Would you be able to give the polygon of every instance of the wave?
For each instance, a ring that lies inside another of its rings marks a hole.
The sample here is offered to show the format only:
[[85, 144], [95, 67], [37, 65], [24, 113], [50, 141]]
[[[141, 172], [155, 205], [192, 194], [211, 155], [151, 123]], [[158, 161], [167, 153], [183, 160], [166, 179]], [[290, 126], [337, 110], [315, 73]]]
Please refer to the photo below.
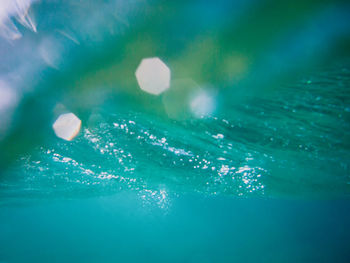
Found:
[[67, 142], [51, 136], [43, 145], [24, 155], [8, 170], [0, 183], [1, 194], [9, 197], [58, 196], [94, 195], [109, 194], [128, 189], [144, 193], [150, 192], [159, 197], [168, 193], [198, 192], [204, 194], [223, 194], [232, 196], [253, 197], [320, 198], [348, 197], [350, 192], [350, 175], [349, 171], [350, 149], [350, 98], [348, 90], [350, 79], [349, 71], [343, 69], [304, 80], [295, 85], [284, 86], [266, 97], [250, 99], [245, 104], [233, 105], [226, 102], [224, 110], [214, 115], [201, 118], [177, 121], [144, 112], [121, 108], [115, 112], [111, 112], [110, 108], [101, 106], [89, 115], [79, 136], [73, 142]]

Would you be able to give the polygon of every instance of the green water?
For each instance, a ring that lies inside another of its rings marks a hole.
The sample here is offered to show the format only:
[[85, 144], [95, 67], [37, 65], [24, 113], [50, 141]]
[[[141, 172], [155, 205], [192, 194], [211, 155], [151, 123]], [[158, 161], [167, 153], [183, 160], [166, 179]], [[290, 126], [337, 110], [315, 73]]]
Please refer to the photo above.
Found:
[[[34, 1], [29, 12], [36, 24], [36, 33], [27, 29], [14, 19], [14, 24], [21, 34], [21, 38], [0, 40], [0, 92], [9, 85], [18, 97], [13, 109], [2, 109], [6, 103], [0, 98], [0, 262], [310, 262], [349, 262], [350, 218], [350, 51], [350, 7], [346, 1], [175, 1], [89, 1], [84, 2], [72, 1]], [[170, 89], [158, 96], [143, 92], [138, 85], [134, 72], [142, 59], [149, 57], [160, 57], [171, 71]], [[54, 134], [52, 124], [59, 115], [66, 112], [74, 112], [82, 121], [81, 131], [73, 141], [64, 141]], [[194, 94], [205, 94], [204, 114], [200, 114], [191, 107]]]

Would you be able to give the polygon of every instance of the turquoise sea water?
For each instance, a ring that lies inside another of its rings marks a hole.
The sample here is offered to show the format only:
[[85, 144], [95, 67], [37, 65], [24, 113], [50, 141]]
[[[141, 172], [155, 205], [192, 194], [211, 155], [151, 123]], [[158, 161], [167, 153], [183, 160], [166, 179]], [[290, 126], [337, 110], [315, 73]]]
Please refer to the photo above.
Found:
[[[170, 191], [182, 193], [195, 192], [212, 195], [221, 194], [237, 197], [308, 198], [348, 198], [350, 189], [349, 167], [350, 109], [350, 98], [348, 89], [350, 82], [350, 73], [346, 67], [342, 67], [333, 72], [323, 72], [291, 85], [282, 86], [268, 96], [245, 99], [244, 105], [231, 105], [223, 99], [217, 113], [197, 119], [175, 120], [161, 113], [143, 112], [131, 99], [108, 93], [102, 105], [82, 110], [79, 115], [83, 120], [83, 127], [77, 138], [71, 142], [58, 139], [51, 131], [47, 139], [26, 154], [22, 154], [6, 172], [2, 180], [2, 192], [3, 196], [30, 195], [41, 197], [54, 196], [104, 195], [126, 189], [142, 192], [152, 191], [160, 196]], [[162, 101], [157, 98], [153, 101], [153, 107], [162, 106]]]
[[252, 199], [246, 200], [221, 197], [206, 197], [202, 195], [183, 195], [179, 197], [170, 196], [172, 203], [168, 210], [157, 207], [156, 202], [146, 204], [138, 197], [132, 193], [123, 192], [114, 196], [78, 199], [69, 201], [55, 201], [18, 207], [14, 206], [1, 208], [0, 240], [1, 244], [0, 254], [2, 262], [73, 262], [77, 261], [98, 262], [251, 262], [346, 262], [349, 257], [349, 237], [348, 224], [350, 218], [348, 201], [292, 201]]
[[[0, 11], [7, 10], [7, 16], [0, 17], [0, 122], [0, 262], [307, 262], [349, 262], [350, 236], [350, 105], [349, 20], [350, 8], [346, 1], [299, 1], [279, 3], [272, 1], [179, 1], [175, 3], [164, 1], [85, 1], [28, 1], [33, 4], [24, 14], [19, 7], [27, 1], [18, 1], [14, 12], [2, 3]], [[141, 60], [147, 57], [160, 57], [172, 71], [170, 89], [157, 97], [140, 90], [134, 73]], [[64, 112], [74, 112], [82, 121], [81, 131], [73, 141], [65, 141], [55, 136], [51, 124]], [[200, 93], [205, 99], [200, 108], [194, 108], [193, 97]]]

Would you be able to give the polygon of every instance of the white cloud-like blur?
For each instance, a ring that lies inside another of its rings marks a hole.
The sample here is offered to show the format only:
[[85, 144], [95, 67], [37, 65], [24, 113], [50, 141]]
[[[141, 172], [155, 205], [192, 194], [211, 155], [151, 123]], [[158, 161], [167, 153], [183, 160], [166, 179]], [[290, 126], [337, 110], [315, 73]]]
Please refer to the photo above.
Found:
[[33, 19], [29, 14], [29, 9], [32, 3], [38, 0], [1, 0], [0, 9], [0, 36], [8, 40], [14, 40], [18, 39], [22, 37], [22, 35], [12, 20], [14, 18], [21, 24], [32, 31], [36, 32], [36, 25]]
[[13, 113], [19, 101], [19, 96], [17, 92], [17, 91], [10, 87], [10, 85], [3, 80], [0, 79], [0, 139], [4, 137], [5, 136], [7, 131], [10, 127]]

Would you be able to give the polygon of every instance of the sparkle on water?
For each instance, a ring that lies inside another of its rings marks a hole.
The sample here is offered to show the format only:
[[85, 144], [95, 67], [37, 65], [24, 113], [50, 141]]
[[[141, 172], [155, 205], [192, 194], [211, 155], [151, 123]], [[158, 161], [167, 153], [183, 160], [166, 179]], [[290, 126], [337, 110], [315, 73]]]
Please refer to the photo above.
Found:
[[[326, 81], [333, 76], [327, 72], [328, 77], [320, 76], [311, 83], [306, 81], [299, 84], [282, 88], [273, 97], [254, 99], [243, 106], [232, 108], [226, 117], [210, 116], [178, 122], [119, 107], [118, 113], [112, 113], [101, 108], [91, 115], [98, 116], [97, 121], [90, 121], [85, 125], [81, 134], [71, 143], [55, 139], [31, 153], [22, 157], [10, 172], [13, 176], [2, 182], [3, 193], [23, 190], [27, 194], [53, 195], [60, 193], [76, 195], [80, 192], [91, 195], [111, 193], [124, 189], [132, 189], [149, 198], [157, 198], [161, 206], [169, 204], [166, 192], [197, 192], [209, 194], [224, 194], [232, 196], [291, 196], [295, 197], [310, 196], [340, 196], [349, 194], [349, 153], [347, 144], [349, 136], [349, 107], [339, 101], [349, 99], [349, 95], [342, 87], [349, 82], [349, 76], [345, 73], [335, 84]], [[332, 127], [336, 123], [338, 130]]]
[[[138, 3], [130, 6], [118, 1], [106, 1], [105, 6], [90, 0], [86, 6], [99, 12], [85, 12], [84, 4], [67, 0], [71, 12], [78, 14], [69, 21], [69, 26], [62, 28], [61, 19], [66, 12], [66, 6], [53, 5], [55, 12], [41, 14], [40, 34], [30, 8], [34, 0], [5, 0], [0, 9], [0, 35], [9, 43], [9, 50], [18, 52], [19, 62], [13, 62], [13, 57], [5, 54], [3, 60], [12, 65], [4, 81], [0, 81], [0, 133], [9, 128], [13, 110], [19, 103], [19, 95], [27, 96], [25, 88], [18, 92], [17, 88], [31, 82], [33, 87], [38, 83], [30, 76], [44, 76], [38, 87], [47, 88], [52, 68], [63, 80], [48, 92], [51, 97], [47, 106], [43, 100], [41, 109], [49, 110], [52, 104], [72, 101], [83, 122], [82, 133], [78, 134], [82, 122], [76, 117], [61, 123], [60, 115], [53, 127], [57, 136], [69, 141], [49, 137], [31, 152], [26, 152], [8, 171], [0, 183], [2, 191], [12, 193], [14, 189], [28, 193], [74, 193], [78, 192], [101, 193], [126, 188], [166, 199], [166, 193], [172, 189], [214, 194], [222, 193], [234, 196], [305, 196], [347, 196], [350, 190], [349, 167], [349, 72], [345, 67], [321, 76], [307, 76], [307, 80], [288, 86], [280, 86], [260, 97], [258, 89], [285, 70], [281, 65], [302, 65], [305, 53], [288, 56], [283, 36], [276, 34], [277, 41], [271, 50], [260, 51], [257, 45], [270, 43], [269, 33], [262, 39], [254, 39], [255, 46], [240, 49], [239, 38], [236, 49], [227, 31], [221, 32], [216, 17], [211, 19], [219, 33], [218, 37], [200, 33], [184, 43], [179, 56], [174, 46], [166, 53], [169, 42], [136, 42], [155, 37], [138, 36], [135, 43], [129, 39], [110, 53], [101, 52], [110, 35], [123, 40], [125, 31], [135, 20], [124, 18]], [[295, 38], [303, 45], [293, 45], [307, 51], [317, 47], [322, 51], [330, 47], [316, 44], [329, 43], [333, 38], [324, 39], [329, 35], [311, 34], [312, 42], [303, 34]], [[77, 63], [68, 60], [66, 54], [74, 56], [75, 52], [85, 55], [91, 52], [98, 56], [89, 59], [99, 67], [81, 67], [83, 57], [76, 56]], [[88, 102], [84, 97], [92, 86], [97, 91], [93, 94], [102, 94], [98, 99], [93, 96], [93, 108], [84, 107]], [[125, 90], [136, 97], [125, 110], [120, 104]], [[161, 56], [172, 70], [158, 57], [144, 58], [134, 71], [140, 58], [149, 54]], [[115, 93], [106, 95], [99, 93], [105, 86], [112, 87]], [[246, 100], [244, 86], [258, 94]], [[120, 95], [121, 99], [110, 107], [106, 99]], [[113, 76], [126, 74], [128, 81], [123, 82]], [[138, 93], [134, 77], [141, 90], [159, 97]], [[129, 56], [129, 48], [138, 47], [135, 56]], [[336, 24], [340, 35], [349, 27], [343, 28]], [[222, 43], [233, 48], [223, 47], [223, 51], [217, 49]], [[199, 24], [194, 26], [201, 33], [203, 24]], [[20, 29], [21, 25], [30, 30], [30, 34]], [[329, 10], [333, 19], [337, 11]], [[257, 53], [250, 58], [249, 54], [255, 49]], [[140, 102], [138, 110], [130, 109]], [[102, 53], [106, 63], [98, 59]], [[11, 89], [6, 88], [8, 77]], [[108, 61], [109, 54], [116, 59]], [[252, 39], [243, 36], [243, 41]], [[53, 98], [56, 91], [60, 96]], [[250, 88], [258, 83], [258, 88]], [[66, 65], [72, 63], [71, 69]]]

